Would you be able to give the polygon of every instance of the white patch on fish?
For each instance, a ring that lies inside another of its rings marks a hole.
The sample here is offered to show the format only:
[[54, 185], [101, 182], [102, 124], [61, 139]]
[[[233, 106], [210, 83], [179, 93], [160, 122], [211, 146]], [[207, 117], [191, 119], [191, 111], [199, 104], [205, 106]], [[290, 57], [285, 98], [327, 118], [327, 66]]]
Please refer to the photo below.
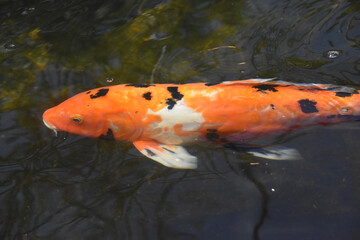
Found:
[[[193, 142], [201, 133], [196, 132], [202, 125], [205, 120], [202, 115], [202, 114], [197, 112], [193, 109], [187, 106], [183, 100], [181, 100], [176, 102], [176, 103], [172, 109], [168, 109], [167, 106], [157, 112], [153, 112], [150, 108], [146, 114], [156, 115], [160, 116], [162, 120], [161, 122], [157, 122], [150, 125], [151, 129], [154, 133], [153, 138], [159, 142], [166, 144], [182, 144], [186, 142]], [[175, 132], [173, 127], [179, 124], [182, 124], [182, 130], [193, 133], [189, 136], [178, 136]], [[169, 131], [164, 131], [166, 127]]]
[[193, 91], [193, 90], [186, 94], [188, 95], [192, 95], [194, 96], [199, 95], [209, 97], [210, 102], [211, 101], [215, 101], [219, 99], [218, 98], [217, 96], [219, 92], [224, 91], [224, 89], [219, 89], [221, 88], [217, 89], [213, 91], [209, 92], [205, 90], [199, 91]]

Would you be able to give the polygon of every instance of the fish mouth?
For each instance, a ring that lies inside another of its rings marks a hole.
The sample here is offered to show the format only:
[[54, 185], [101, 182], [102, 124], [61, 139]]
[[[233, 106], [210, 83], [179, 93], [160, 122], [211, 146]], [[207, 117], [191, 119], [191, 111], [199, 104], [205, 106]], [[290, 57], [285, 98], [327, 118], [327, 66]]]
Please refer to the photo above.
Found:
[[56, 136], [57, 136], [57, 132], [58, 130], [55, 126], [50, 124], [43, 119], [43, 122], [46, 127], [54, 131], [55, 135]]

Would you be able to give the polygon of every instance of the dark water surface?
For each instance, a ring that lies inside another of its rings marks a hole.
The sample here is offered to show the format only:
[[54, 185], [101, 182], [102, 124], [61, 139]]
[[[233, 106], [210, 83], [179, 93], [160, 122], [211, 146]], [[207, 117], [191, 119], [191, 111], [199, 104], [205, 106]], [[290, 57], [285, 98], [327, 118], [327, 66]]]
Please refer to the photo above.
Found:
[[129, 143], [125, 143], [86, 138], [63, 133], [56, 137], [43, 125], [41, 117], [44, 111], [79, 92], [96, 87], [127, 83], [178, 83], [233, 80], [257, 77], [276, 78], [293, 82], [332, 83], [360, 87], [360, 1], [299, 0], [199, 1], [193, 0], [145, 1], [113, 1], [16, 1], [2, 0], [0, 6], [0, 239], [273, 239], [360, 239], [360, 132], [358, 123], [347, 124], [344, 128], [317, 127], [286, 138], [282, 144], [299, 149], [304, 159], [300, 161], [267, 161], [229, 150], [199, 146], [190, 147], [189, 151], [199, 157], [199, 168], [195, 170], [179, 170], [166, 168], [144, 157]]

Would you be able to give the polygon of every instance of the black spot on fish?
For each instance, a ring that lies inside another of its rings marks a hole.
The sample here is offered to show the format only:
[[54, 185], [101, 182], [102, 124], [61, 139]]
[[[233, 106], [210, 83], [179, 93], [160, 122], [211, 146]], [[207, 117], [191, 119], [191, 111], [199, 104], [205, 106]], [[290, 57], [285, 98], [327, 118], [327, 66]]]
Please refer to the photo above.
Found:
[[170, 98], [166, 99], [166, 104], [168, 105], [168, 109], [170, 110], [174, 107], [177, 102], [178, 101], [182, 99], [184, 95], [182, 94], [178, 91], [178, 87], [168, 87], [167, 89], [171, 94], [172, 98]]
[[92, 99], [97, 98], [103, 96], [104, 96], [108, 93], [109, 89], [105, 88], [101, 89], [99, 89], [96, 94], [91, 94], [90, 97]]
[[124, 86], [128, 86], [140, 88], [146, 88], [152, 86], [156, 86], [153, 84], [128, 84]]
[[151, 157], [156, 156], [156, 154], [150, 150], [149, 149], [145, 149], [147, 154], [151, 156]]
[[219, 135], [216, 133], [207, 133], [206, 136], [207, 139], [211, 141], [217, 141], [219, 139]]
[[135, 114], [138, 114], [138, 111], [135, 111]]
[[144, 93], [143, 96], [146, 100], [151, 100], [152, 99], [151, 92], [146, 92], [148, 93]]
[[166, 89], [170, 92], [173, 99], [180, 100], [182, 99], [184, 95], [182, 94], [178, 91], [178, 87], [169, 87]]
[[307, 113], [313, 113], [318, 112], [317, 108], [316, 107], [317, 102], [313, 101], [311, 101], [308, 99], [302, 99], [304, 100], [299, 100], [298, 102], [300, 105], [302, 112]]
[[270, 107], [273, 109], [271, 110], [275, 110], [274, 104], [270, 104]]
[[205, 83], [205, 86], [212, 86], [217, 85], [222, 83], [220, 82], [216, 82], [214, 83]]
[[168, 109], [170, 110], [175, 106], [176, 102], [176, 101], [173, 100], [175, 99], [170, 98], [166, 100], [166, 104], [168, 105]]
[[278, 90], [274, 87], [278, 87], [280, 85], [270, 84], [264, 84], [255, 86], [252, 87], [258, 89], [257, 92], [259, 92], [268, 93], [265, 91], [277, 92]]
[[171, 153], [175, 153], [175, 152], [167, 148], [163, 147], [162, 146], [163, 149]]
[[100, 137], [99, 138], [107, 140], [114, 140], [114, 136], [112, 131], [113, 130], [109, 128], [107, 134], [105, 135], [100, 135]]
[[87, 93], [86, 91], [86, 94], [90, 94], [91, 92], [92, 91], [88, 91]]
[[344, 92], [336, 92], [336, 96], [339, 97], [351, 97], [352, 95], [352, 93]]
[[208, 132], [217, 132], [217, 129], [207, 129]]

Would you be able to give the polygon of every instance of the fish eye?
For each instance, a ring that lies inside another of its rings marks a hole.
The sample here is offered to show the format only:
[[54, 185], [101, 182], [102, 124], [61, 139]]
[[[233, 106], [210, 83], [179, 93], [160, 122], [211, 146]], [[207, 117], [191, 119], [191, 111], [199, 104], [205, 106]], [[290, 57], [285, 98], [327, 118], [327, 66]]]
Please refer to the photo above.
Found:
[[72, 121], [78, 124], [81, 124], [83, 121], [83, 117], [82, 116], [78, 114], [75, 114], [71, 116]]
[[347, 113], [351, 111], [351, 108], [347, 107], [343, 107], [342, 106], [341, 111]]

